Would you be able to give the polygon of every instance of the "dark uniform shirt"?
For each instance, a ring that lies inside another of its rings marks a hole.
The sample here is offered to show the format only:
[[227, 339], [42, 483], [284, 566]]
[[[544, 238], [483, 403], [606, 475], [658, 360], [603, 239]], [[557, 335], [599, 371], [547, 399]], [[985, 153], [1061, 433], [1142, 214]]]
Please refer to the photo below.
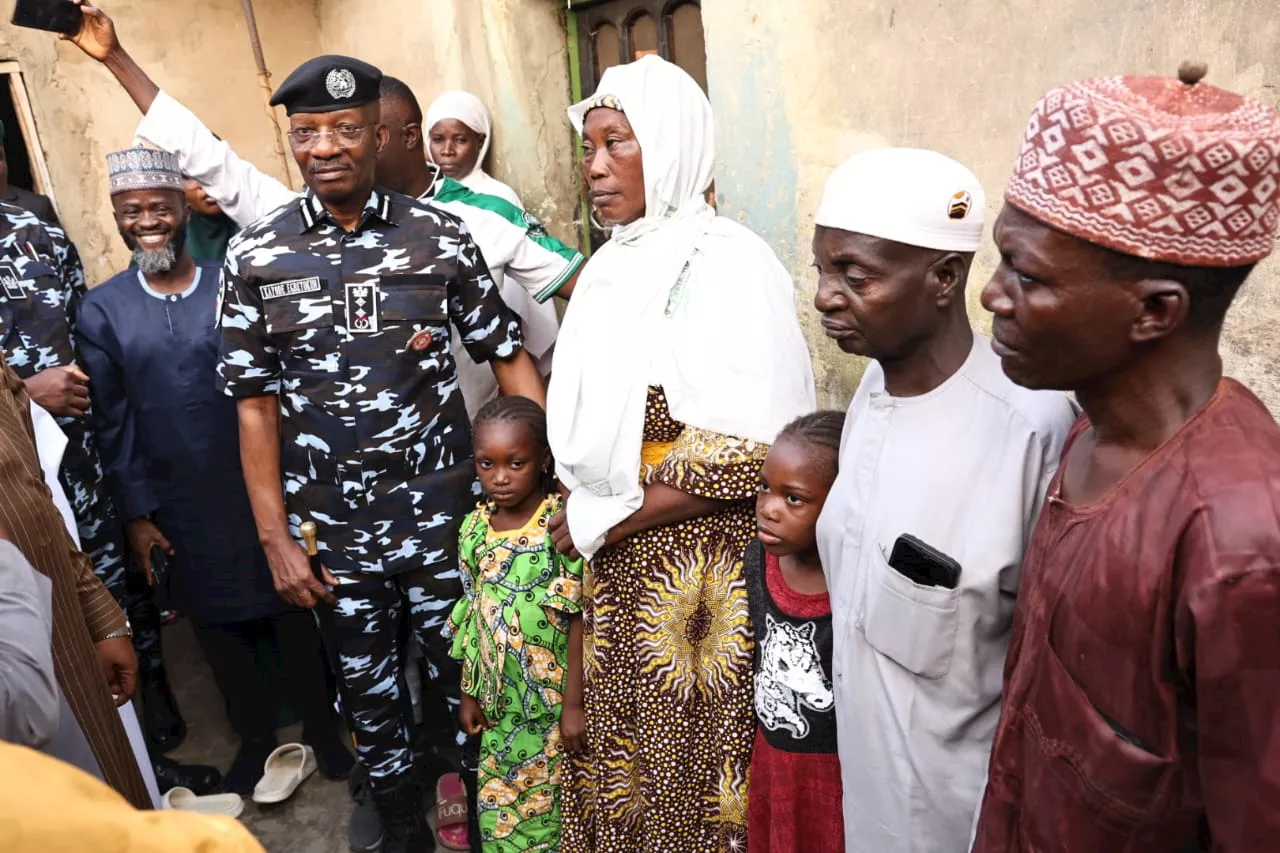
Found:
[[[0, 346], [12, 370], [24, 380], [44, 370], [71, 364], [76, 360], [72, 339], [80, 299], [86, 293], [84, 273], [75, 247], [60, 228], [39, 220], [33, 213], [0, 203]], [[96, 573], [113, 589], [125, 565], [122, 531], [115, 509], [102, 487], [103, 471], [88, 418], [61, 417], [56, 420], [69, 439], [59, 476], [74, 513], [83, 550], [92, 557]]]
[[460, 329], [467, 350], [479, 363], [514, 356], [522, 346], [518, 317], [503, 303], [465, 226], [453, 216], [399, 194], [375, 190], [354, 233], [345, 233], [310, 192], [245, 229], [230, 242], [224, 271], [219, 374], [227, 394], [239, 398], [279, 394], [281, 409], [281, 462], [289, 524], [294, 536], [301, 521], [315, 520], [320, 530], [320, 549], [325, 565], [338, 572], [393, 573], [454, 559], [460, 522], [478, 497], [466, 412], [449, 346], [450, 320]]

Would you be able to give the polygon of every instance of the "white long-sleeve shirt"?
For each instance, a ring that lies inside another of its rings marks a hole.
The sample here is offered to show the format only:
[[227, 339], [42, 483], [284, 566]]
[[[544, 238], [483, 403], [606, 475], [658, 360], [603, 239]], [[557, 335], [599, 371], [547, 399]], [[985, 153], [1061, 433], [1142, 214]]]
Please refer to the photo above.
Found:
[[15, 545], [0, 540], [0, 739], [25, 746], [38, 747], [48, 742], [59, 729], [60, 695], [54, 669], [51, 644], [52, 620], [52, 586], [47, 578], [35, 571]]
[[[473, 192], [441, 176], [419, 199], [459, 217], [468, 227], [505, 302], [522, 318], [524, 345], [545, 376], [549, 373], [559, 322], [551, 297], [573, 276], [585, 261], [581, 254], [550, 237], [535, 218], [507, 200]], [[298, 193], [238, 156], [227, 143], [219, 139], [188, 109], [162, 90], [137, 128], [137, 139], [176, 154], [183, 173], [197, 181], [237, 225], [244, 227], [297, 198]], [[490, 366], [475, 363], [466, 351], [455, 328], [451, 341], [464, 398], [470, 415], [497, 395], [497, 384]]]
[[[843, 434], [838, 475], [818, 524], [818, 543], [831, 597], [834, 633], [833, 671], [848, 853], [964, 853], [982, 789], [1001, 696], [1002, 678], [1023, 554], [1075, 413], [1065, 394], [1023, 390], [1006, 378], [988, 340], [980, 337], [960, 370], [932, 392], [906, 399], [886, 393], [883, 372], [877, 363], [870, 365], [849, 409]], [[920, 586], [888, 566], [894, 543], [909, 533], [958, 561], [962, 571], [957, 589]]]
[[[38, 733], [39, 742], [46, 754], [72, 764], [102, 779], [101, 769], [69, 705], [57, 684], [49, 657], [47, 673], [53, 684], [53, 709], [42, 703], [49, 701], [39, 686], [27, 686], [34, 690], [40, 704], [30, 706], [31, 716], [25, 725], [34, 738], [37, 725], [45, 726]], [[30, 406], [39, 462], [54, 504], [58, 508], [69, 536], [79, 549], [80, 540], [72, 509], [59, 480], [59, 474], [67, 439], [51, 414], [32, 401]], [[155, 808], [161, 808], [161, 798], [143, 734], [133, 703], [127, 703], [118, 709], [138, 766]], [[37, 574], [37, 583], [42, 585], [46, 602], [42, 613], [46, 634], [43, 640], [51, 640], [52, 620], [52, 587], [47, 578]], [[43, 654], [43, 648], [36, 648], [32, 639], [37, 636], [29, 626], [19, 638], [29, 653]], [[0, 688], [0, 720], [6, 715], [4, 704], [13, 700], [11, 696], [3, 696], [4, 688]], [[0, 602], [0, 630], [7, 624], [8, 615]], [[0, 721], [0, 737], [13, 741], [3, 730], [8, 726]], [[6, 578], [0, 568], [0, 592], [6, 588]], [[0, 637], [0, 655], [6, 640]]]

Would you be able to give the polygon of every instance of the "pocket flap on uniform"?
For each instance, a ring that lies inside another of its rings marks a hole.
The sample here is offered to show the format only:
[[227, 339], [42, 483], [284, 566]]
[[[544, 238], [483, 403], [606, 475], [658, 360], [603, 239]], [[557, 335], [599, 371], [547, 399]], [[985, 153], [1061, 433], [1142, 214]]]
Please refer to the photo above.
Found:
[[[0, 299], [15, 301], [23, 301], [35, 294], [41, 287], [36, 283], [41, 279], [48, 278], [56, 281], [59, 275], [54, 268], [42, 262], [25, 258], [20, 263], [10, 259], [0, 261]], [[61, 287], [60, 283], [54, 286]]]
[[959, 590], [925, 586], [915, 583], [890, 567], [877, 543], [870, 565], [872, 575], [869, 579], [864, 630], [868, 643], [878, 651], [913, 673], [928, 679], [942, 678], [948, 673], [958, 631], [958, 606]]
[[443, 325], [448, 319], [447, 307], [448, 277], [436, 274], [402, 274], [382, 276], [379, 284], [381, 292], [380, 307], [382, 319], [388, 321], [420, 321]]

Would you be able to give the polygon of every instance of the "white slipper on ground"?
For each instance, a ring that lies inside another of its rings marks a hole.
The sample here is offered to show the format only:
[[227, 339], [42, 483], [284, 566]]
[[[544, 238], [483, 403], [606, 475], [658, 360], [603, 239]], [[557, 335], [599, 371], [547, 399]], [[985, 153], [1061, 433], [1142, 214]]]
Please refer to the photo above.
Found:
[[305, 779], [317, 770], [317, 763], [313, 749], [305, 744], [292, 743], [280, 746], [271, 753], [264, 765], [264, 775], [254, 788], [253, 801], [262, 804], [272, 804], [282, 802], [292, 796]]
[[197, 796], [190, 789], [183, 787], [175, 787], [166, 792], [163, 797], [163, 809], [188, 811], [208, 815], [223, 815], [238, 818], [244, 808], [244, 801], [239, 795], [230, 793], [204, 796]]

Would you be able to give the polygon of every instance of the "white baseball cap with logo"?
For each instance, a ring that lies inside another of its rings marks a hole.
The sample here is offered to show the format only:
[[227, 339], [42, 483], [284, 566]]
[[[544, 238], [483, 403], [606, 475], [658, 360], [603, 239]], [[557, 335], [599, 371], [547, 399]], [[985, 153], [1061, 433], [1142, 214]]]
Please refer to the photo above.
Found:
[[886, 148], [859, 152], [841, 165], [829, 176], [816, 218], [816, 225], [862, 234], [929, 249], [969, 253], [978, 251], [981, 243], [987, 197], [975, 175], [962, 164], [935, 151], [909, 148]]

